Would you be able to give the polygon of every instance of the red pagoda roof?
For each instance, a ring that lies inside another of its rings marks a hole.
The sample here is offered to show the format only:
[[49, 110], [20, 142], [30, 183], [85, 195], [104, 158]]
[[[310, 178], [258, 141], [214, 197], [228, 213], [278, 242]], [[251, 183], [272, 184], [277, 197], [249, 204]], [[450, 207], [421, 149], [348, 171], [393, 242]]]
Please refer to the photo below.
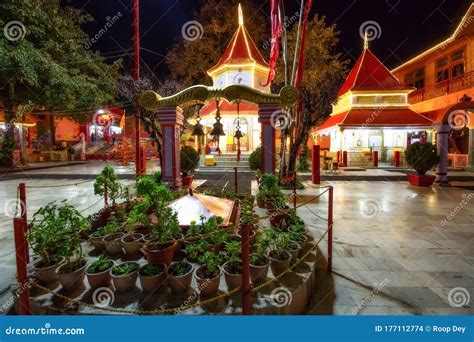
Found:
[[268, 64], [263, 57], [251, 37], [244, 25], [240, 5], [239, 6], [239, 26], [227, 47], [223, 55], [215, 66], [208, 70], [208, 73], [212, 73], [223, 65], [242, 64], [255, 64], [268, 67]]
[[409, 126], [430, 126], [434, 123], [432, 120], [408, 108], [398, 109], [385, 109], [378, 110], [368, 109], [354, 109], [329, 117], [325, 123], [317, 128], [317, 132], [337, 125], [344, 127], [399, 127], [401, 128]]
[[366, 47], [347, 77], [338, 94], [339, 97], [351, 90], [372, 90], [376, 91], [381, 90], [409, 90], [413, 88], [402, 85], [374, 54]]

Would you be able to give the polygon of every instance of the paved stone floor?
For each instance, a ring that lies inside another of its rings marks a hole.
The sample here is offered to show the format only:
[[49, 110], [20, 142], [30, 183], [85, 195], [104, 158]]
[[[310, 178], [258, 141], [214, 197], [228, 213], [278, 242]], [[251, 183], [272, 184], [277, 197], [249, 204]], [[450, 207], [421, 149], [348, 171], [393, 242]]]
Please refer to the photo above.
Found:
[[[471, 298], [474, 294], [474, 193], [469, 190], [454, 188], [415, 188], [404, 182], [335, 181], [328, 183], [334, 186], [334, 272], [328, 276], [326, 272], [327, 240], [323, 239], [319, 246], [321, 254], [318, 270], [318, 288], [310, 307], [310, 314], [363, 315], [412, 314], [447, 315], [474, 314]], [[86, 214], [96, 211], [101, 205], [93, 194], [92, 181], [77, 185], [78, 180], [68, 178], [67, 172], [75, 174], [95, 174], [103, 165], [84, 166], [58, 168], [55, 179], [16, 179], [0, 181], [0, 309], [11, 297], [10, 290], [15, 281], [15, 262], [11, 219], [18, 182], [24, 181], [29, 186], [38, 186], [66, 184], [64, 188], [28, 188], [28, 211], [30, 215], [40, 206], [54, 200], [67, 199]], [[298, 209], [317, 239], [327, 230], [327, 222], [323, 219], [327, 214], [327, 193], [318, 199]], [[299, 193], [298, 203], [306, 202], [322, 190], [309, 187]], [[458, 296], [449, 302], [448, 297], [449, 292], [464, 295], [464, 307], [455, 307]], [[64, 179], [59, 178], [64, 171]]]

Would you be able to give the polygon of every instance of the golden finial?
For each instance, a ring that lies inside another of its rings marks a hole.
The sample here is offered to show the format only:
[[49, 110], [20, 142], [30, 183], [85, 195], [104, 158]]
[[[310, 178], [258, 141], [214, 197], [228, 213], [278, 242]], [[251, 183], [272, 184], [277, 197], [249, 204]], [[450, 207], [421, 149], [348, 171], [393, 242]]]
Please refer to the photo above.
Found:
[[369, 48], [369, 43], [367, 30], [364, 35], [364, 50], [365, 50]]
[[239, 25], [242, 26], [244, 25], [244, 21], [242, 8], [240, 2], [238, 8], [239, 21]]

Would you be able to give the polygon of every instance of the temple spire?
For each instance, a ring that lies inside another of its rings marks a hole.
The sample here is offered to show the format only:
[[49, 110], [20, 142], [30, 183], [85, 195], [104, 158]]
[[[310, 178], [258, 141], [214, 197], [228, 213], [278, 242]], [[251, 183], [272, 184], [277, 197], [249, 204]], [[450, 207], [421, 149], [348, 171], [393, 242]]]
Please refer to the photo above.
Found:
[[364, 35], [364, 50], [367, 50], [369, 47], [368, 32], [366, 31]]
[[244, 21], [242, 8], [240, 2], [238, 8], [239, 21], [239, 25], [242, 26], [244, 25]]

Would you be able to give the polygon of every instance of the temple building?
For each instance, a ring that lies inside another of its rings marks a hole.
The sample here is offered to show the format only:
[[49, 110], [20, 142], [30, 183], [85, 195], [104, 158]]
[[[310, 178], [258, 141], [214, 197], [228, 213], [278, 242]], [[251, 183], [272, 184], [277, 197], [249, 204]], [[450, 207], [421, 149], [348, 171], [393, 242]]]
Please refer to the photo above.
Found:
[[[270, 85], [265, 86], [269, 71], [269, 67], [246, 28], [244, 24], [243, 10], [239, 4], [239, 21], [237, 29], [220, 59], [215, 66], [208, 70], [209, 76], [213, 79], [213, 88], [225, 88], [234, 84], [245, 85], [270, 94]], [[238, 124], [243, 137], [240, 142], [242, 152], [254, 151], [260, 144], [261, 126], [258, 122], [258, 106], [244, 101], [238, 105], [222, 99], [219, 103], [219, 113], [222, 117], [221, 121], [226, 136], [219, 136], [219, 146], [222, 152], [233, 152], [237, 151], [234, 135]], [[217, 112], [217, 103], [213, 101], [201, 109], [200, 116], [203, 118], [201, 122], [206, 132], [210, 132], [215, 121], [215, 116]]]
[[374, 151], [377, 151], [380, 162], [391, 164], [396, 151], [402, 152], [408, 144], [418, 141], [433, 141], [432, 122], [429, 118], [418, 113], [412, 109], [408, 101], [408, 96], [415, 88], [404, 85], [388, 70], [370, 50], [366, 39], [364, 49], [338, 93], [338, 101], [333, 106], [333, 110], [329, 118], [312, 132], [314, 142], [320, 144], [322, 148], [334, 152], [347, 152], [348, 166], [367, 166], [370, 162]]
[[[405, 84], [417, 88], [409, 94], [408, 100], [414, 110], [431, 119], [437, 124], [442, 123], [443, 117], [450, 107], [458, 103], [462, 99], [474, 98], [474, 3], [472, 3], [456, 28], [448, 38], [426, 50], [420, 52], [414, 57], [392, 70], [393, 74]], [[450, 131], [449, 142], [449, 151], [448, 155], [450, 167], [460, 168], [467, 167], [474, 169], [474, 112], [467, 115], [467, 125], [461, 129], [454, 129]]]

